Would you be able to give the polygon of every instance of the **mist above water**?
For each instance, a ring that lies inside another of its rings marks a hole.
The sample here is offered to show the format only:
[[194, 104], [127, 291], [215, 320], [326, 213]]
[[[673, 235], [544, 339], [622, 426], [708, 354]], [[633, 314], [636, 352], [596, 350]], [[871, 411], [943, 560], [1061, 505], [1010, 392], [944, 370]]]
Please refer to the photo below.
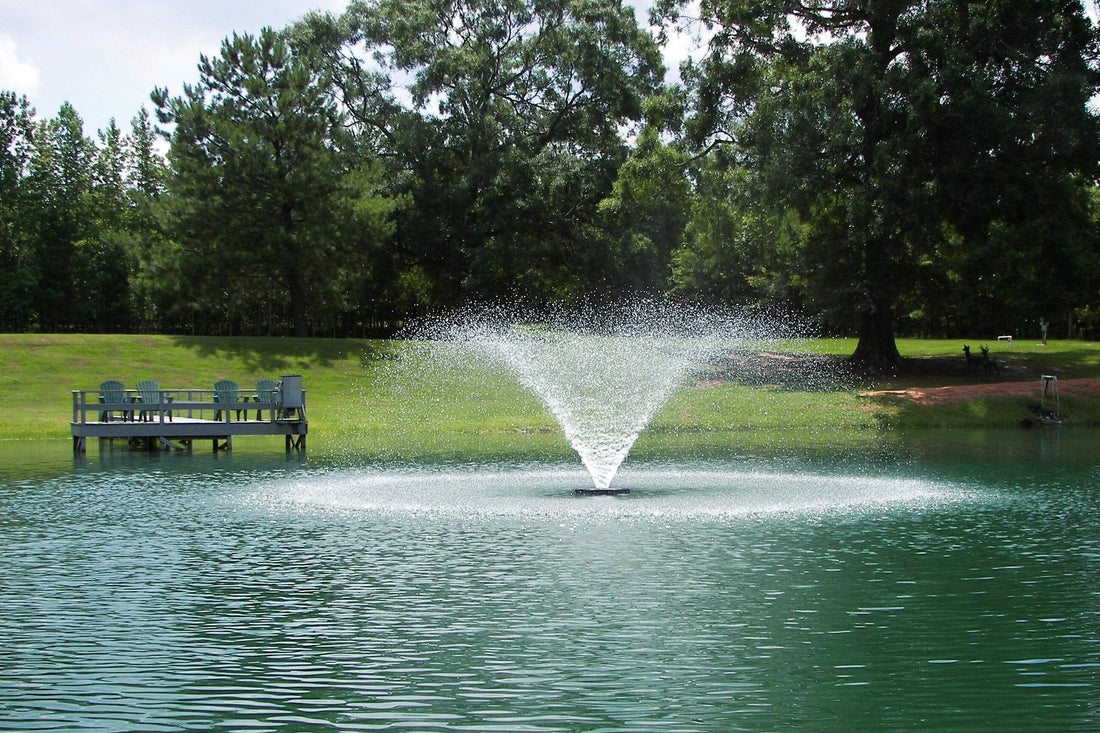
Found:
[[467, 352], [502, 367], [542, 403], [559, 424], [567, 440], [580, 457], [597, 489], [609, 488], [619, 468], [643, 430], [674, 393], [722, 353], [743, 350], [768, 339], [789, 337], [790, 321], [652, 300], [640, 300], [599, 309], [559, 310], [535, 314], [507, 308], [487, 308], [441, 318], [421, 328], [421, 335], [461, 345]]

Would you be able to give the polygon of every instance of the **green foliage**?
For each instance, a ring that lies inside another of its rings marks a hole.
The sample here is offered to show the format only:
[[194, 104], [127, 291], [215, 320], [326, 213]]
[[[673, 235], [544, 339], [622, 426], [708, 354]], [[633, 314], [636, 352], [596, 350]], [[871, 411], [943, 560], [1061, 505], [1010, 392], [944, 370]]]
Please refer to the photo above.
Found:
[[599, 204], [605, 219], [605, 227], [614, 237], [612, 261], [618, 266], [608, 290], [615, 291], [614, 285], [636, 292], [663, 292], [671, 275], [672, 253], [680, 244], [691, 202], [691, 187], [683, 154], [674, 147], [661, 141], [655, 128], [647, 125], [640, 133], [634, 150], [620, 168], [610, 196]]
[[34, 313], [33, 297], [37, 278], [36, 263], [30, 255], [33, 241], [28, 232], [31, 212], [28, 204], [25, 178], [33, 148], [33, 113], [25, 97], [18, 97], [12, 92], [0, 92], [0, 288], [5, 294], [0, 300], [0, 328], [18, 331], [26, 329], [33, 323]]
[[[390, 333], [411, 316], [473, 300], [576, 301], [646, 292], [712, 303], [789, 308], [818, 321], [824, 332], [858, 336], [853, 360], [888, 371], [903, 355], [895, 336], [1023, 333], [1048, 316], [1058, 336], [1097, 333], [1100, 291], [1100, 123], [1093, 100], [1100, 91], [1100, 30], [1076, 4], [1052, 0], [957, 2], [706, 0], [686, 14], [687, 0], [658, 0], [653, 9], [668, 23], [691, 23], [711, 39], [704, 56], [680, 69], [681, 84], [662, 84], [661, 49], [620, 0], [355, 0], [340, 14], [311, 13], [284, 31], [230, 36], [216, 56], [200, 58], [197, 82], [175, 97], [154, 91], [162, 133], [142, 108], [125, 135], [113, 122], [90, 140], [70, 104], [43, 121], [14, 93], [0, 94], [0, 329], [18, 331], [112, 331], [296, 335]], [[161, 157], [159, 134], [171, 140], [168, 159]]]
[[35, 243], [30, 254], [37, 274], [33, 308], [39, 326], [44, 330], [55, 331], [81, 327], [88, 323], [90, 314], [79, 286], [79, 273], [85, 270], [90, 247], [81, 252], [76, 245], [88, 232], [88, 198], [92, 182], [93, 145], [84, 137], [82, 121], [70, 105], [63, 104], [56, 118], [39, 124], [35, 132], [34, 151], [26, 178], [28, 196], [31, 202], [27, 228]]
[[[561, 297], [615, 279], [612, 247], [599, 231], [598, 201], [606, 197], [626, 149], [619, 130], [625, 122], [640, 119], [642, 100], [659, 85], [660, 55], [652, 38], [638, 27], [632, 11], [615, 0], [553, 0], [549, 2], [461, 0], [443, 2], [383, 0], [374, 3], [352, 2], [342, 17], [309, 16], [291, 33], [303, 47], [321, 48], [331, 70], [333, 87], [357, 124], [358, 133], [392, 165], [391, 175], [413, 204], [399, 217], [390, 268], [397, 282], [430, 283], [429, 291], [419, 290], [421, 307], [446, 306], [471, 298], [489, 298], [521, 288], [536, 297]], [[409, 106], [397, 104], [384, 80], [368, 71], [379, 67], [408, 81]], [[394, 296], [410, 301], [408, 292]]]
[[[873, 366], [889, 366], [900, 358], [893, 340], [898, 312], [918, 314], [924, 329], [1018, 324], [1038, 307], [1060, 311], [1095, 294], [1096, 220], [1087, 216], [1087, 194], [1098, 174], [1098, 117], [1088, 102], [1100, 89], [1100, 33], [1077, 4], [1046, 0], [1023, 3], [1005, 0], [978, 6], [951, 2], [899, 3], [890, 1], [802, 3], [737, 1], [701, 4], [701, 21], [714, 32], [707, 57], [684, 70], [693, 96], [686, 128], [696, 146], [730, 145], [729, 166], [751, 170], [758, 198], [749, 205], [732, 196], [727, 222], [744, 222], [754, 207], [768, 207], [774, 219], [795, 213], [799, 232], [796, 267], [806, 297], [829, 324], [859, 330], [860, 342], [852, 359]], [[718, 248], [696, 239], [679, 263], [684, 276], [699, 268]], [[679, 0], [657, 3], [657, 12], [670, 22], [682, 22]], [[738, 250], [741, 230], [732, 230], [727, 246]], [[947, 313], [932, 307], [947, 298], [954, 304]], [[758, 234], [768, 247], [777, 238]]]
[[671, 254], [671, 292], [689, 299], [712, 303], [742, 303], [800, 308], [800, 278], [794, 265], [795, 246], [800, 234], [798, 218], [792, 212], [782, 213], [756, 204], [761, 195], [759, 178], [746, 168], [726, 165], [719, 155], [710, 155], [699, 164], [695, 173], [697, 194], [691, 199], [690, 216], [681, 246]]
[[124, 136], [112, 120], [98, 135], [99, 145], [84, 135], [82, 119], [70, 105], [64, 103], [55, 119], [37, 121], [25, 101], [3, 92], [0, 98], [0, 121], [6, 152], [0, 165], [3, 194], [0, 198], [0, 280], [6, 296], [0, 304], [0, 329], [14, 331], [125, 331], [144, 324], [134, 314], [145, 311], [134, 298], [141, 281], [138, 268], [156, 230], [144, 198], [155, 193], [163, 162], [154, 149], [154, 131], [143, 111], [144, 129], [135, 125], [134, 136]]
[[343, 119], [333, 100], [325, 94], [327, 80], [310, 57], [293, 53], [284, 38], [269, 28], [256, 37], [235, 35], [224, 42], [219, 57], [200, 59], [200, 83], [185, 87], [183, 96], [169, 99], [163, 89], [155, 94], [162, 122], [176, 124], [169, 156], [174, 171], [169, 179], [174, 237], [181, 245], [173, 274], [197, 316], [210, 315], [239, 327], [274, 332], [289, 320], [292, 334], [302, 337], [347, 306], [343, 295], [351, 289], [371, 247], [379, 246], [388, 232], [387, 220], [396, 203], [378, 193], [381, 171], [375, 164], [345, 153]]

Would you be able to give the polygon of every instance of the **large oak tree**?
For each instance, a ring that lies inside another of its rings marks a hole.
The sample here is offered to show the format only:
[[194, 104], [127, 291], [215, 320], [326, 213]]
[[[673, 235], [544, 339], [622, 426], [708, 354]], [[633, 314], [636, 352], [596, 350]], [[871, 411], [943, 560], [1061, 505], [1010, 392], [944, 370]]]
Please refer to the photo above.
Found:
[[[899, 301], [919, 287], [923, 271], [956, 272], [980, 248], [1008, 248], [1025, 262], [1000, 262], [999, 273], [1017, 268], [1016, 287], [1058, 288], [1057, 271], [1041, 270], [1044, 263], [1072, 269], [1084, 259], [1087, 191], [1097, 176], [1099, 128], [1088, 101], [1100, 90], [1097, 29], [1073, 0], [814, 0], [701, 0], [698, 20], [712, 33], [706, 57], [684, 71], [695, 98], [691, 123], [700, 145], [730, 144], [738, 151], [726, 157], [758, 176], [759, 205], [798, 215], [804, 238], [800, 264], [817, 309], [845, 313], [860, 339], [852, 361], [875, 368], [891, 368], [900, 359], [894, 336]], [[683, 21], [684, 0], [661, 0], [657, 10], [669, 22]]]
[[380, 0], [352, 3], [341, 17], [315, 15], [298, 24], [296, 42], [320, 52], [330, 62], [332, 85], [363, 137], [390, 163], [394, 180], [414, 202], [400, 219], [394, 249], [398, 271], [422, 273], [424, 305], [448, 305], [468, 297], [493, 297], [516, 287], [550, 296], [566, 296], [571, 288], [594, 287], [607, 279], [600, 248], [610, 255], [615, 245], [600, 233], [598, 203], [607, 196], [627, 150], [624, 128], [641, 117], [643, 99], [659, 86], [663, 71], [656, 40], [638, 25], [633, 9], [617, 0]]

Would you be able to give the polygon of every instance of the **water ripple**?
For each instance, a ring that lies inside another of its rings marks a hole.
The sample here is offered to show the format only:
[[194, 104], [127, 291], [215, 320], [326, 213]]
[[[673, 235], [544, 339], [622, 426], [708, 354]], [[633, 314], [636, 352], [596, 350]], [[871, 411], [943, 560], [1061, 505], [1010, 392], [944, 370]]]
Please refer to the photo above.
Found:
[[573, 471], [520, 467], [478, 477], [468, 471], [312, 470], [275, 475], [156, 471], [147, 476], [105, 473], [0, 492], [0, 541], [0, 727], [13, 730], [254, 731], [346, 730], [669, 731], [906, 729], [921, 712], [926, 730], [1096, 728], [1100, 615], [1096, 613], [1097, 496], [1082, 488], [1041, 491], [1037, 499], [942, 480], [700, 468], [630, 471], [631, 496], [590, 500], [571, 495]]

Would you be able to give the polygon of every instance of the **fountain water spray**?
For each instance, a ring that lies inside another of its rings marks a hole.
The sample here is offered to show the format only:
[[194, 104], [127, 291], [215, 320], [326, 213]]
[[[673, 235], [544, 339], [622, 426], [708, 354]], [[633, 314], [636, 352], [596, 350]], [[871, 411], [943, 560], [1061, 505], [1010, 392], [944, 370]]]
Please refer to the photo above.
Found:
[[433, 329], [437, 338], [461, 343], [476, 354], [507, 369], [521, 385], [534, 394], [559, 423], [568, 442], [575, 449], [592, 478], [594, 489], [579, 489], [577, 493], [625, 493], [626, 489], [611, 489], [612, 480], [643, 429], [670, 398], [699, 369], [724, 351], [745, 348], [752, 340], [765, 337], [759, 319], [655, 300], [643, 300], [597, 310], [557, 311], [524, 318], [507, 308], [482, 308], [473, 316], [448, 317]]
[[558, 331], [539, 334], [513, 329], [477, 343], [486, 354], [504, 364], [524, 387], [533, 393], [559, 422], [566, 438], [579, 455], [598, 490], [609, 489], [612, 479], [640, 433], [697, 364], [708, 355], [696, 345], [674, 342], [656, 335], [646, 336], [599, 335]]

